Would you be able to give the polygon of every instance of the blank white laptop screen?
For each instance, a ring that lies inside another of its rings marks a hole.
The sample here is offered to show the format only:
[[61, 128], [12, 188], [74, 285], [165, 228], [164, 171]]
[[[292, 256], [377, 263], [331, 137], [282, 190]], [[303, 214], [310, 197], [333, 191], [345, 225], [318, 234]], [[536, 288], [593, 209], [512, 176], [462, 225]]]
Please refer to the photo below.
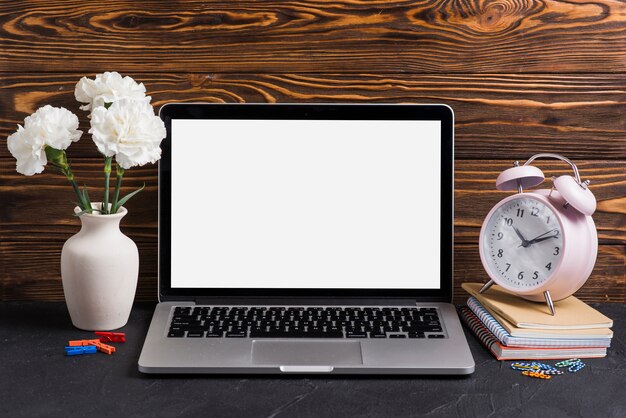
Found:
[[440, 281], [440, 208], [441, 126], [440, 121], [288, 120], [191, 120], [173, 119], [171, 130], [171, 286], [177, 288], [437, 289]]

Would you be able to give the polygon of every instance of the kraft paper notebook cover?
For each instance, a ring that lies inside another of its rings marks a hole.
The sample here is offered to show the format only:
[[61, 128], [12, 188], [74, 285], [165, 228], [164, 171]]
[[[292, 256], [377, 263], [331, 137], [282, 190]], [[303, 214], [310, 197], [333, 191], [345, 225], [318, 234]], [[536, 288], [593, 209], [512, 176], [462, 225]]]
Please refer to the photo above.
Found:
[[554, 303], [557, 312], [554, 316], [550, 315], [548, 307], [545, 303], [532, 302], [502, 290], [499, 286], [495, 285], [482, 294], [478, 293], [483, 284], [477, 283], [463, 283], [462, 288], [478, 299], [483, 306], [519, 328], [525, 328], [555, 330], [589, 329], [598, 328], [610, 328], [613, 324], [612, 320], [573, 296]]
[[467, 302], [467, 305], [472, 311], [483, 323], [498, 339], [502, 343], [507, 346], [542, 347], [568, 346], [587, 347], [609, 347], [612, 339], [613, 333], [609, 328], [599, 328], [580, 330], [560, 330], [526, 329], [518, 328], [511, 324], [500, 316], [487, 309], [474, 297], [470, 297]]

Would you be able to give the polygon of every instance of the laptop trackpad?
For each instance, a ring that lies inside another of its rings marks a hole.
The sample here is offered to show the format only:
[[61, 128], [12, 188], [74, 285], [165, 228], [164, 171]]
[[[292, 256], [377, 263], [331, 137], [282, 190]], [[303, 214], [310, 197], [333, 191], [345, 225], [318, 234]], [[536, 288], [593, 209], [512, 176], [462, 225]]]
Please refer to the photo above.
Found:
[[300, 341], [254, 340], [252, 347], [252, 362], [255, 364], [286, 366], [292, 366], [327, 365], [331, 366], [338, 365], [357, 365], [362, 364], [361, 346], [359, 341]]

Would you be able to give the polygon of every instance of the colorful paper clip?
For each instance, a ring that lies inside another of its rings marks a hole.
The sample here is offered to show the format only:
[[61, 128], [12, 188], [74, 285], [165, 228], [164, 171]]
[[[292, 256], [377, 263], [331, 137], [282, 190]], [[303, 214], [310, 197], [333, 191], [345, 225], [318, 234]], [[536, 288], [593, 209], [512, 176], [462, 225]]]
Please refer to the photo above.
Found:
[[546, 371], [553, 370], [557, 370], [556, 367], [553, 366], [548, 364], [542, 363], [537, 363], [532, 363], [539, 368], [538, 369]]
[[125, 333], [103, 332], [96, 332], [94, 333], [101, 338], [98, 339], [102, 342], [125, 342]]
[[535, 363], [531, 363], [517, 362], [512, 364], [511, 363], [511, 368], [515, 370], [528, 371], [538, 370], [541, 368]]
[[516, 362], [511, 364], [511, 367], [515, 367], [532, 368], [530, 367], [534, 364], [532, 363]]
[[535, 378], [546, 379], [550, 379], [553, 377], [550, 375], [539, 372], [533, 371], [527, 371], [529, 370], [521, 372], [523, 375]]
[[573, 364], [568, 367], [568, 371], [572, 373], [575, 373], [579, 371], [583, 368], [585, 367], [585, 362], [584, 364], [581, 360], [580, 362]]
[[557, 369], [550, 369], [548, 370], [538, 370], [537, 372], [542, 374], [549, 375], [561, 375], [566, 374], [562, 371]]
[[65, 354], [68, 356], [72, 356], [86, 354], [92, 354], [97, 352], [97, 348], [94, 346], [87, 345], [89, 346], [69, 346], [65, 347]]
[[575, 359], [570, 359], [566, 360], [556, 363], [556, 367], [568, 367], [575, 364], [581, 363], [581, 361], [580, 359], [574, 358]]

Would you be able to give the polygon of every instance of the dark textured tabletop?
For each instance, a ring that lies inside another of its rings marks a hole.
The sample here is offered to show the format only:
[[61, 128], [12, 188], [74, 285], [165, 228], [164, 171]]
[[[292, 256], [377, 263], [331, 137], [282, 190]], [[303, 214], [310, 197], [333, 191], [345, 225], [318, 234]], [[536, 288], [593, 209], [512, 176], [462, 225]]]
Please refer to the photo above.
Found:
[[101, 353], [66, 358], [63, 351], [68, 339], [88, 339], [94, 334], [73, 328], [64, 303], [30, 303], [0, 303], [0, 416], [186, 416], [262, 416], [381, 416], [484, 417], [491, 416], [556, 417], [563, 416], [626, 417], [626, 356], [625, 352], [626, 308], [624, 304], [593, 305], [614, 320], [614, 337], [607, 358], [585, 360], [587, 367], [577, 374], [568, 374], [546, 381], [523, 376], [509, 368], [510, 362], [499, 362], [468, 332], [468, 338], [476, 363], [476, 372], [468, 377], [291, 377], [286, 378], [233, 376], [164, 376], [144, 375], [137, 371], [137, 361], [155, 304], [135, 305], [128, 324], [121, 330], [127, 334], [127, 343], [117, 344], [117, 352], [111, 356]]

